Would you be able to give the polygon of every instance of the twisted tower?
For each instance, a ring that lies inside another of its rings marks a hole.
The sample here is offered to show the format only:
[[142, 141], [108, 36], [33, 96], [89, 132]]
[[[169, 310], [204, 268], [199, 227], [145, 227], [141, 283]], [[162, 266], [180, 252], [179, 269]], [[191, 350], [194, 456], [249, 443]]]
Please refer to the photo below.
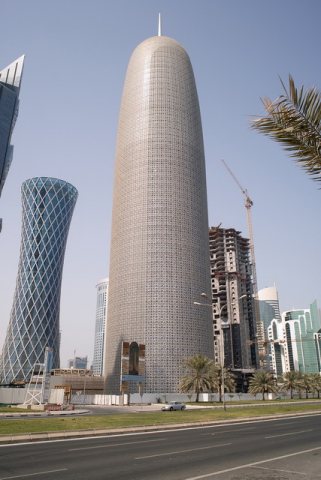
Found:
[[107, 336], [106, 353], [106, 391], [112, 393], [119, 393], [120, 386], [122, 341], [142, 343], [146, 346], [146, 370], [144, 390], [148, 392], [177, 392], [184, 359], [199, 352], [213, 358], [213, 339], [211, 309], [193, 305], [203, 291], [210, 298], [210, 278], [206, 182], [202, 130], [198, 99], [192, 67], [186, 51], [173, 39], [159, 35], [146, 40], [134, 50], [128, 66], [121, 105], [117, 141], [114, 187]]
[[28, 179], [22, 186], [22, 229], [20, 255], [17, 280], [10, 320], [3, 349], [0, 365], [0, 378], [2, 383], [9, 383], [15, 380], [29, 380], [33, 367], [35, 363], [43, 363], [44, 359], [45, 347], [53, 348], [53, 368], [59, 368], [59, 317], [61, 282], [65, 249], [71, 218], [78, 194], [76, 188], [62, 180], [44, 177]]

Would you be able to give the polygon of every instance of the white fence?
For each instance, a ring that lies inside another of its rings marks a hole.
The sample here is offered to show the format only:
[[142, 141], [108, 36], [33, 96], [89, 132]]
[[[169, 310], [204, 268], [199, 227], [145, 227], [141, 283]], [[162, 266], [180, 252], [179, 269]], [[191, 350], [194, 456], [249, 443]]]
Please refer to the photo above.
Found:
[[[92, 395], [79, 393], [81, 394], [73, 394], [71, 398], [71, 403], [78, 405], [117, 405], [142, 404], [165, 403], [175, 400], [185, 402], [195, 402], [196, 398], [196, 394], [180, 394], [170, 393], [150, 394], [146, 393], [142, 395], [138, 394], [134, 394], [121, 396], [117, 395]], [[21, 404], [24, 402], [27, 389], [21, 388], [0, 388], [0, 403], [9, 404]], [[225, 401], [254, 400], [262, 400], [262, 395], [253, 396], [249, 394], [237, 393], [225, 393]], [[50, 389], [49, 403], [63, 404], [64, 389]], [[199, 400], [202, 402], [219, 402], [219, 396], [215, 393], [205, 393], [200, 395]], [[288, 396], [279, 394], [277, 395], [270, 394], [266, 396], [268, 400], [272, 400], [276, 397], [289, 398]]]
[[27, 389], [23, 388], [0, 388], [0, 403], [5, 404], [21, 404], [24, 402]]
[[[117, 405], [140, 404], [146, 404], [167, 403], [175, 400], [185, 402], [196, 402], [196, 394], [177, 394], [173, 393], [151, 394], [146, 393], [142, 395], [138, 394], [130, 394], [129, 399], [127, 394], [123, 396], [113, 395], [85, 395], [81, 394], [77, 395], [72, 395], [71, 402], [72, 403], [80, 405]], [[225, 401], [254, 400], [261, 400], [263, 396], [259, 395], [255, 396], [249, 394], [233, 393], [225, 393]], [[219, 402], [219, 394], [203, 393], [205, 394], [200, 394], [199, 399], [200, 402]], [[265, 396], [267, 400], [273, 400], [277, 395], [269, 394]]]

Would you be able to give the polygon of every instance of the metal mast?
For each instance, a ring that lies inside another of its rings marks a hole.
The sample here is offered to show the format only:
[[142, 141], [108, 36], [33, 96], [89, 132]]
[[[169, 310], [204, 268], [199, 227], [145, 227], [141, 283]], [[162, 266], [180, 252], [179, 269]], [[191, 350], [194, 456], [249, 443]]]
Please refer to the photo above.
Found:
[[224, 160], [222, 159], [223, 164], [230, 174], [240, 189], [244, 197], [244, 203], [246, 210], [248, 233], [250, 244], [251, 267], [252, 275], [253, 290], [254, 304], [254, 310], [256, 321], [256, 332], [260, 367], [267, 367], [266, 363], [265, 338], [263, 324], [260, 318], [260, 314], [258, 304], [258, 288], [257, 283], [256, 264], [255, 257], [254, 240], [252, 222], [251, 207], [253, 206], [253, 202], [248, 193], [247, 189], [244, 189], [232, 171]]

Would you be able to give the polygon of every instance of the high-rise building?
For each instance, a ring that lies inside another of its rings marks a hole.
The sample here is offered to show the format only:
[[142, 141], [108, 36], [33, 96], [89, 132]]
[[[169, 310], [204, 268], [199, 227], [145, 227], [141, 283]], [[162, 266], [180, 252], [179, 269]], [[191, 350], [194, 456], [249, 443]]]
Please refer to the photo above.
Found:
[[[145, 375], [140, 379], [145, 392], [177, 392], [184, 370], [183, 361], [197, 353], [213, 357], [213, 335], [210, 309], [198, 307], [192, 303], [203, 293], [210, 295], [207, 202], [205, 167], [201, 120], [195, 80], [189, 57], [181, 45], [174, 40], [160, 34], [142, 42], [133, 52], [127, 70], [120, 111], [116, 156], [110, 264], [106, 362], [106, 390], [110, 393], [119, 393], [122, 377], [122, 342], [131, 342], [141, 352], [145, 352]], [[135, 381], [126, 385], [131, 391], [138, 391]], [[134, 375], [128, 375], [129, 382]]]
[[103, 375], [104, 366], [104, 362], [105, 354], [104, 356], [105, 344], [105, 336], [107, 324], [108, 291], [108, 278], [107, 278], [100, 281], [96, 286], [97, 290], [96, 312], [95, 333], [94, 345], [93, 366], [92, 368], [95, 375]]
[[59, 324], [59, 318], [61, 283], [66, 242], [73, 211], [78, 195], [76, 188], [62, 180], [45, 177], [29, 179], [22, 184], [22, 227], [20, 256], [16, 286], [10, 319], [0, 363], [0, 378], [2, 383], [9, 383], [16, 380], [28, 381], [35, 363], [44, 363], [45, 347], [53, 348], [52, 367], [59, 368], [59, 343], [60, 339]]
[[[18, 114], [19, 104], [19, 94], [21, 82], [24, 59], [23, 55], [14, 62], [2, 70], [0, 72], [0, 197], [11, 164], [13, 153], [13, 145], [11, 145], [11, 137]], [[2, 219], [0, 219], [0, 233], [2, 226]]]
[[266, 350], [267, 349], [269, 360], [268, 364], [271, 371], [278, 377], [282, 376], [286, 372], [290, 370], [289, 366], [289, 362], [288, 345], [286, 339], [284, 319], [280, 318], [273, 318], [267, 328], [265, 336], [267, 340]]
[[321, 327], [321, 323], [316, 301], [311, 304], [309, 309], [295, 310], [286, 311], [281, 315], [285, 325], [286, 340], [288, 349], [288, 354], [289, 370], [295, 370], [304, 373], [320, 373], [320, 361], [318, 339], [318, 333]]
[[278, 292], [275, 286], [271, 287], [267, 287], [262, 289], [258, 291], [258, 296], [260, 311], [260, 317], [263, 323], [265, 331], [268, 328], [273, 318], [280, 320], [281, 318], [279, 306]]
[[[282, 374], [280, 368], [282, 364], [281, 357], [281, 346], [276, 344], [272, 345], [277, 333], [278, 332], [282, 331], [282, 325], [279, 304], [278, 294], [276, 286], [264, 288], [258, 291], [258, 302], [261, 322], [262, 322], [264, 330], [264, 336], [266, 340], [265, 345], [265, 365], [266, 369], [270, 370], [275, 362], [271, 357], [276, 355], [278, 359], [276, 362], [278, 366], [276, 374]], [[273, 328], [271, 326], [274, 319]]]
[[249, 240], [241, 236], [239, 231], [231, 228], [210, 227], [209, 234], [212, 296], [214, 343], [215, 361], [220, 364], [224, 355], [224, 366], [233, 369], [245, 369], [256, 368], [258, 364], [257, 355], [254, 310], [253, 288], [251, 272]]

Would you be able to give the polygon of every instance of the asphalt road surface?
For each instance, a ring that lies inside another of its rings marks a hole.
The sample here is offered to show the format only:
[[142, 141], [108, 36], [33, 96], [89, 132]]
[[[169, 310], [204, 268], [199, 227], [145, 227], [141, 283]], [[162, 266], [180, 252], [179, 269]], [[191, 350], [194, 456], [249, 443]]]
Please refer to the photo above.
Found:
[[267, 421], [251, 421], [244, 423], [223, 424], [218, 426], [182, 429], [171, 431], [159, 431], [152, 433], [127, 434], [81, 439], [6, 445], [0, 445], [0, 480], [16, 479], [45, 480], [160, 480], [201, 480], [205, 479], [230, 480], [293, 480], [304, 479], [321, 480], [321, 414], [312, 416], [300, 417], [289, 417]]

